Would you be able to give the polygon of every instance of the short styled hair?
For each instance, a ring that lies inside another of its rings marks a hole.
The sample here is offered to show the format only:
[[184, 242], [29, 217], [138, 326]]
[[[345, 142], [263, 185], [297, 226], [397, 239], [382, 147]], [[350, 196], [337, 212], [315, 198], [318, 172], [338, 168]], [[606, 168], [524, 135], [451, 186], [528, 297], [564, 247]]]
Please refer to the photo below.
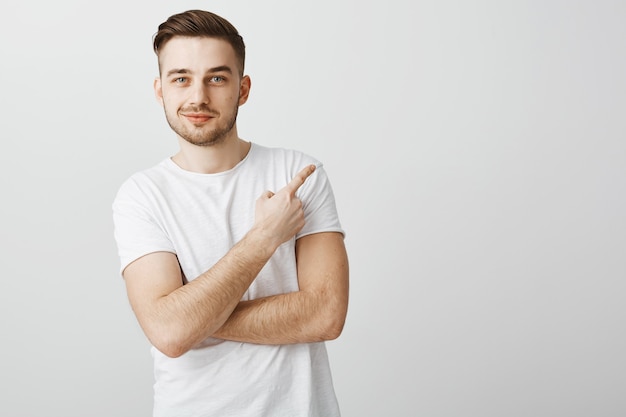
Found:
[[240, 75], [243, 75], [245, 62], [245, 45], [242, 36], [240, 36], [236, 28], [227, 20], [211, 12], [202, 10], [189, 10], [184, 12], [170, 16], [167, 20], [159, 25], [157, 33], [153, 36], [153, 49], [158, 56], [161, 49], [169, 40], [176, 36], [189, 37], [205, 37], [221, 39], [226, 41], [232, 46], [240, 65]]

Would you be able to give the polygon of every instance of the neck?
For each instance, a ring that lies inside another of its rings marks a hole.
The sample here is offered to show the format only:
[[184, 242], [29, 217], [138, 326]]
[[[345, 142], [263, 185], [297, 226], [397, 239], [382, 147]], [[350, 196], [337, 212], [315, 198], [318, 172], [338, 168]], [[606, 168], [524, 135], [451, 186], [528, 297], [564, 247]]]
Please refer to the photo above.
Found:
[[231, 169], [244, 159], [250, 149], [251, 143], [238, 138], [236, 131], [221, 143], [209, 146], [200, 146], [194, 145], [179, 137], [180, 151], [171, 158], [174, 162], [183, 169], [188, 171], [205, 174], [212, 174], [226, 171]]

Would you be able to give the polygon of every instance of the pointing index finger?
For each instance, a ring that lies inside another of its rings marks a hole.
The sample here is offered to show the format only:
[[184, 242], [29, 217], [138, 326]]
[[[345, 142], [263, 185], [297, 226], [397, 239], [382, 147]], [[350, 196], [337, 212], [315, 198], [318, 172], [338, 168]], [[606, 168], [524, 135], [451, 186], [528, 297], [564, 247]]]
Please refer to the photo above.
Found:
[[285, 187], [285, 190], [289, 192], [293, 196], [297, 190], [303, 185], [305, 181], [316, 169], [316, 165], [310, 164], [299, 172]]

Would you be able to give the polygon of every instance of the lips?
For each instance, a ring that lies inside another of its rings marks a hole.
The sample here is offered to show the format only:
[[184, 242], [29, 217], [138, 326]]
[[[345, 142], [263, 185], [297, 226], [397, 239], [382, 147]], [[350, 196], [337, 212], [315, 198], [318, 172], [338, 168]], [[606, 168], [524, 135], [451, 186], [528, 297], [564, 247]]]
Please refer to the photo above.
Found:
[[214, 115], [203, 113], [184, 113], [181, 115], [190, 121], [190, 122], [195, 123], [204, 123], [215, 117]]

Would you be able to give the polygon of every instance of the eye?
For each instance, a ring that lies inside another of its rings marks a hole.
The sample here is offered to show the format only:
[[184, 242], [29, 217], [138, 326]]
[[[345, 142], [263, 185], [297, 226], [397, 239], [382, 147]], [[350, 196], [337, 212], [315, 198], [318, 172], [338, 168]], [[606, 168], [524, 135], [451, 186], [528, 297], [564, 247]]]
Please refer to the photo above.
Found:
[[187, 82], [187, 78], [185, 77], [178, 77], [174, 79], [173, 78], [173, 82], [177, 84], [183, 84]]
[[213, 76], [208, 80], [212, 83], [223, 83], [225, 81], [224, 77], [220, 76]]

